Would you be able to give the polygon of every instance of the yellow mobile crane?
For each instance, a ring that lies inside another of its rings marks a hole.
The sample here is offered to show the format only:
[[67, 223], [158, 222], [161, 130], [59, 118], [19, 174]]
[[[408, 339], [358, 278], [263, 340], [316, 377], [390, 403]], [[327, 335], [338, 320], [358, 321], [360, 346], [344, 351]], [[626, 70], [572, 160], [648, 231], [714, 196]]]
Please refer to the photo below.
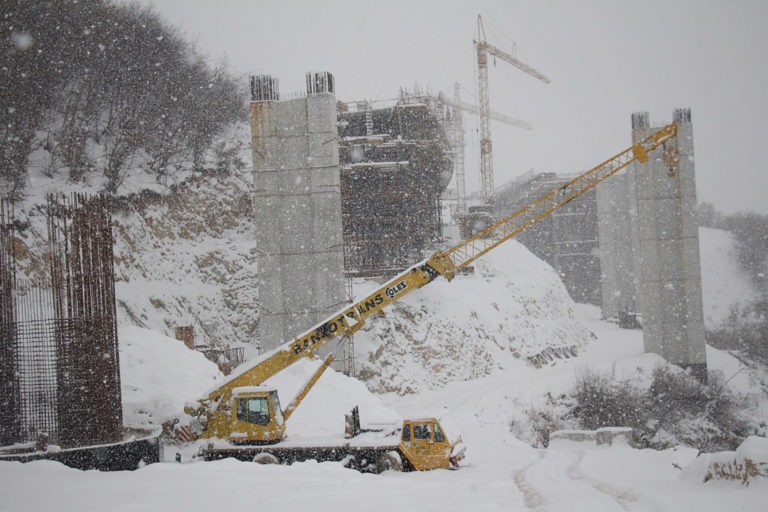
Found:
[[[634, 161], [647, 162], [649, 152], [677, 136], [677, 125], [673, 122], [638, 143], [449, 249], [437, 252], [398, 275], [367, 297], [343, 309], [320, 324], [258, 359], [246, 369], [235, 374], [198, 403], [198, 408], [186, 410], [199, 419], [202, 429], [198, 437], [223, 439], [230, 443], [223, 447], [212, 444], [204, 452], [205, 458], [236, 457], [247, 460], [266, 458], [277, 462], [309, 459], [338, 460], [352, 455], [363, 466], [365, 461], [377, 463], [386, 455], [397, 455], [406, 468], [429, 469], [449, 466], [456, 463], [461, 454], [456, 452], [459, 440], [449, 442], [436, 418], [405, 421], [399, 439], [388, 443], [305, 446], [300, 445], [282, 446], [287, 420], [332, 360], [330, 354], [286, 410], [281, 409], [276, 390], [262, 386], [263, 382], [303, 357], [313, 356], [316, 350], [338, 336], [350, 336], [362, 327], [366, 319], [402, 297], [442, 276], [449, 280], [475, 260], [565, 204], [626, 167]], [[359, 423], [355, 420], [351, 435], [359, 432]]]

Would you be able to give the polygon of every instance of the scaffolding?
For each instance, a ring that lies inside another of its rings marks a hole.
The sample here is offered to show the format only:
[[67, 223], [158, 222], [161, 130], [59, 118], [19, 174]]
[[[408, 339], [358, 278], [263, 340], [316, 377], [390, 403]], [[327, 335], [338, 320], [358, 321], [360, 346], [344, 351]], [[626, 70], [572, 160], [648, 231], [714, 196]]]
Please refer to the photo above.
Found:
[[341, 124], [339, 154], [341, 165], [341, 187], [345, 274], [349, 277], [387, 276], [398, 272], [423, 258], [425, 251], [433, 250], [442, 237], [441, 208], [440, 196], [450, 181], [453, 171], [452, 152], [446, 128], [445, 112], [433, 98], [403, 94], [394, 106], [373, 108], [369, 102], [358, 102], [356, 111], [346, 110], [340, 113]]

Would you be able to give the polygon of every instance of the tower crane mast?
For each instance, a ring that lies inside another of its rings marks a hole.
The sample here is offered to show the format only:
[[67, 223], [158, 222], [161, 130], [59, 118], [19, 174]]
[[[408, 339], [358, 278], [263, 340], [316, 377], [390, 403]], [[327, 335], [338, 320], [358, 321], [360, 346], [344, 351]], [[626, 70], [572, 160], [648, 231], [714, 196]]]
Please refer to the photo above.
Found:
[[[451, 107], [454, 113], [451, 133], [454, 152], [454, 158], [457, 189], [457, 202], [456, 213], [461, 216], [467, 213], [467, 205], [464, 166], [464, 140], [463, 117], [462, 111], [477, 115], [479, 111], [476, 105], [462, 100], [460, 94], [461, 85], [456, 81], [452, 99], [442, 93], [439, 96], [440, 101]], [[523, 129], [532, 130], [530, 123], [493, 111], [489, 111], [490, 119]]]
[[495, 215], [493, 172], [492, 143], [491, 139], [490, 126], [491, 113], [490, 109], [488, 75], [488, 54], [492, 55], [514, 66], [544, 83], [550, 83], [550, 79], [531, 66], [524, 63], [511, 54], [496, 47], [487, 42], [481, 16], [478, 14], [478, 40], [473, 41], [476, 49], [478, 72], [478, 94], [479, 98], [481, 175], [483, 199], [486, 207], [490, 209], [491, 214]]

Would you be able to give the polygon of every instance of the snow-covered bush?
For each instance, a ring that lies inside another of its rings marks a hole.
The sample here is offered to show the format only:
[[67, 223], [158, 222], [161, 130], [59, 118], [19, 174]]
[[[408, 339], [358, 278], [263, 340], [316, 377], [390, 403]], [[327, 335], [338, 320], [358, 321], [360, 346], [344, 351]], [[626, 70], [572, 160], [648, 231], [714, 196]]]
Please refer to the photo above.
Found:
[[764, 365], [768, 365], [768, 298], [756, 300], [746, 305], [732, 307], [728, 319], [721, 325], [706, 332], [707, 343], [719, 349], [737, 351], [748, 361], [758, 362]]
[[575, 401], [575, 406], [571, 412], [579, 421], [581, 428], [592, 430], [604, 427], [625, 426], [637, 429], [641, 428], [645, 425], [644, 416], [644, 393], [627, 380], [616, 381], [609, 375], [586, 371], [578, 377], [573, 394]]
[[749, 423], [739, 415], [738, 398], [727, 389], [722, 374], [715, 372], [710, 373], [708, 384], [703, 384], [686, 372], [671, 366], [660, 366], [654, 370], [649, 389], [642, 389], [629, 380], [615, 380], [609, 375], [588, 371], [579, 376], [571, 395], [574, 403], [567, 414], [577, 419], [580, 428], [592, 430], [603, 427], [625, 426], [633, 428], [636, 443], [640, 446], [665, 448], [678, 444], [686, 444], [707, 452], [734, 449], [749, 433]]

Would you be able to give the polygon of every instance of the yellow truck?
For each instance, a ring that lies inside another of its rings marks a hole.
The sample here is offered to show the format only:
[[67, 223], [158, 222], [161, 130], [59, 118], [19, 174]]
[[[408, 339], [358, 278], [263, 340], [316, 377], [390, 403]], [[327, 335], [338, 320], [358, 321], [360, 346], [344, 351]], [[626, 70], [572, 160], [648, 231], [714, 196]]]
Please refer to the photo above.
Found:
[[245, 445], [228, 442], [214, 441], [200, 451], [205, 460], [213, 460], [231, 457], [241, 460], [263, 463], [279, 463], [288, 464], [299, 461], [314, 460], [319, 462], [332, 461], [342, 461], [346, 466], [360, 471], [377, 473], [390, 469], [404, 471], [446, 468], [458, 468], [466, 450], [460, 438], [450, 441], [437, 418], [406, 419], [398, 428], [367, 430], [361, 430], [356, 407], [347, 417], [347, 427], [344, 438], [283, 440], [274, 444], [253, 444]]

